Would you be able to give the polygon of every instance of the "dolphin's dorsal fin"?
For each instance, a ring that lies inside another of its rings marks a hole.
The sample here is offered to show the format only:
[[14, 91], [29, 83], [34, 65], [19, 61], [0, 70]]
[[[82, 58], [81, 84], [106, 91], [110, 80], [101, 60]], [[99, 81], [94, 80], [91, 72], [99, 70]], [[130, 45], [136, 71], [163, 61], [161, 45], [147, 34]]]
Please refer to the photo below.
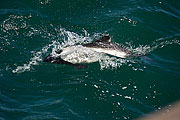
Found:
[[110, 37], [111, 36], [108, 35], [104, 36], [97, 40], [91, 43], [84, 44], [83, 46], [86, 47], [96, 47], [100, 45], [102, 43], [109, 44], [110, 42]]
[[93, 42], [95, 42], [95, 43], [99, 42], [103, 42], [107, 43], [110, 42], [110, 36], [108, 35], [106, 35], [104, 36], [99, 39]]

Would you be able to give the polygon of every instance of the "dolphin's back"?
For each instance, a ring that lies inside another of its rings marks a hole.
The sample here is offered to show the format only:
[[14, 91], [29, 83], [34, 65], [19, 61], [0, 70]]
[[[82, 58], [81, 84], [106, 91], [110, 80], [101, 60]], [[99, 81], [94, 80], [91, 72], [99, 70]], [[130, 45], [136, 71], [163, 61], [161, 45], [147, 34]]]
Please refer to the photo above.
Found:
[[85, 44], [82, 46], [90, 48], [97, 52], [100, 52], [104, 53], [118, 57], [125, 58], [131, 54], [130, 51], [127, 50], [121, 46], [121, 45], [110, 42], [110, 37], [108, 36], [104, 36], [99, 39], [91, 43]]

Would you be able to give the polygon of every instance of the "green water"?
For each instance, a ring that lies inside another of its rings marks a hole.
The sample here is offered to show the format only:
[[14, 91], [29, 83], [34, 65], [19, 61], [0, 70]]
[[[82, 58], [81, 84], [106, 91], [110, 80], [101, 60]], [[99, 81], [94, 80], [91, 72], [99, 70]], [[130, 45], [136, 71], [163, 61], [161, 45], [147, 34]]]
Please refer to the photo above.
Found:
[[[75, 119], [112, 120], [110, 119], [131, 120], [143, 116], [155, 110], [159, 109], [180, 99], [180, 5], [178, 0], [170, 1], [172, 0], [156, 0], [152, 1], [132, 0], [127, 1], [121, 0], [53, 0], [2, 0], [0, 6], [0, 119], [5, 120], [32, 120], [67, 119], [73, 120]], [[102, 34], [110, 34], [112, 42], [118, 43], [130, 50], [138, 54], [145, 54], [146, 56], [134, 58], [124, 59], [117, 58], [110, 56], [95, 63], [89, 63], [87, 69], [78, 69], [65, 65], [59, 65], [47, 63], [43, 63], [42, 60], [45, 56], [62, 47], [92, 42]]]

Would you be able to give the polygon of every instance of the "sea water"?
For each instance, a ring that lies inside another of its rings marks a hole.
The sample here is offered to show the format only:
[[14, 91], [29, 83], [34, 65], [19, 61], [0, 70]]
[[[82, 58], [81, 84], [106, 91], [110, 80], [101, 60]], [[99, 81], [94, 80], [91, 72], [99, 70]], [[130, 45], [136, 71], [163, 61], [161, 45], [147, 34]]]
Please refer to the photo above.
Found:
[[[8, 1], [2, 0], [0, 6], [0, 119], [4, 120], [9, 119], [9, 120], [22, 119], [26, 120], [37, 119], [91, 119], [95, 120], [106, 119], [132, 120], [144, 116], [150, 112], [158, 110], [180, 99], [180, 32], [180, 6], [178, 1], [162, 0], [148, 1], [135, 0], [124, 1], [122, 0], [90, 0], [86, 1], [80, 0], [34, 0], [28, 1], [16, 0]], [[70, 46], [86, 44], [96, 40], [103, 35], [109, 34], [112, 42], [119, 44], [128, 50], [138, 55], [144, 56], [124, 59], [118, 58], [113, 56], [97, 54], [98, 61], [93, 63], [89, 63], [87, 69], [77, 69], [67, 65], [51, 64], [42, 62], [43, 58], [50, 54], [55, 54], [56, 51]]]

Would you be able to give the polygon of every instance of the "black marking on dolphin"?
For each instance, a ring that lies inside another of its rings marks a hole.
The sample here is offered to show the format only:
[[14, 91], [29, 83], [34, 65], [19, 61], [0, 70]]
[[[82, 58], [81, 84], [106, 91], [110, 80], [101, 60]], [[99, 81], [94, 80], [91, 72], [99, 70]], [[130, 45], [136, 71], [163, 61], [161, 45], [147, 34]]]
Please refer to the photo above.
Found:
[[[67, 61], [65, 61], [59, 57], [55, 57], [50, 54], [42, 60], [44, 61], [42, 62], [48, 62], [56, 64], [64, 64], [72, 66], [79, 69], [83, 68], [87, 68], [89, 66], [82, 64], [74, 64]], [[59, 52], [59, 51], [58, 50], [58, 52]]]
[[[107, 35], [105, 36], [104, 36], [97, 40], [91, 43], [83, 44], [82, 47], [89, 48], [89, 49], [99, 53], [103, 53], [118, 57], [123, 58], [125, 58], [131, 55], [132, 53], [129, 51], [120, 46], [120, 45], [110, 42], [110, 37], [111, 36]], [[87, 65], [82, 64], [78, 63], [72, 63], [68, 61], [64, 60], [63, 61], [61, 54], [65, 51], [69, 51], [65, 48], [57, 51], [55, 52], [58, 54], [60, 55], [57, 57], [55, 57], [51, 54], [50, 54], [42, 60], [44, 61], [42, 62], [48, 62], [56, 64], [65, 64], [78, 68], [87, 68]], [[68, 48], [72, 50], [73, 50], [73, 46], [72, 49], [70, 47]]]

